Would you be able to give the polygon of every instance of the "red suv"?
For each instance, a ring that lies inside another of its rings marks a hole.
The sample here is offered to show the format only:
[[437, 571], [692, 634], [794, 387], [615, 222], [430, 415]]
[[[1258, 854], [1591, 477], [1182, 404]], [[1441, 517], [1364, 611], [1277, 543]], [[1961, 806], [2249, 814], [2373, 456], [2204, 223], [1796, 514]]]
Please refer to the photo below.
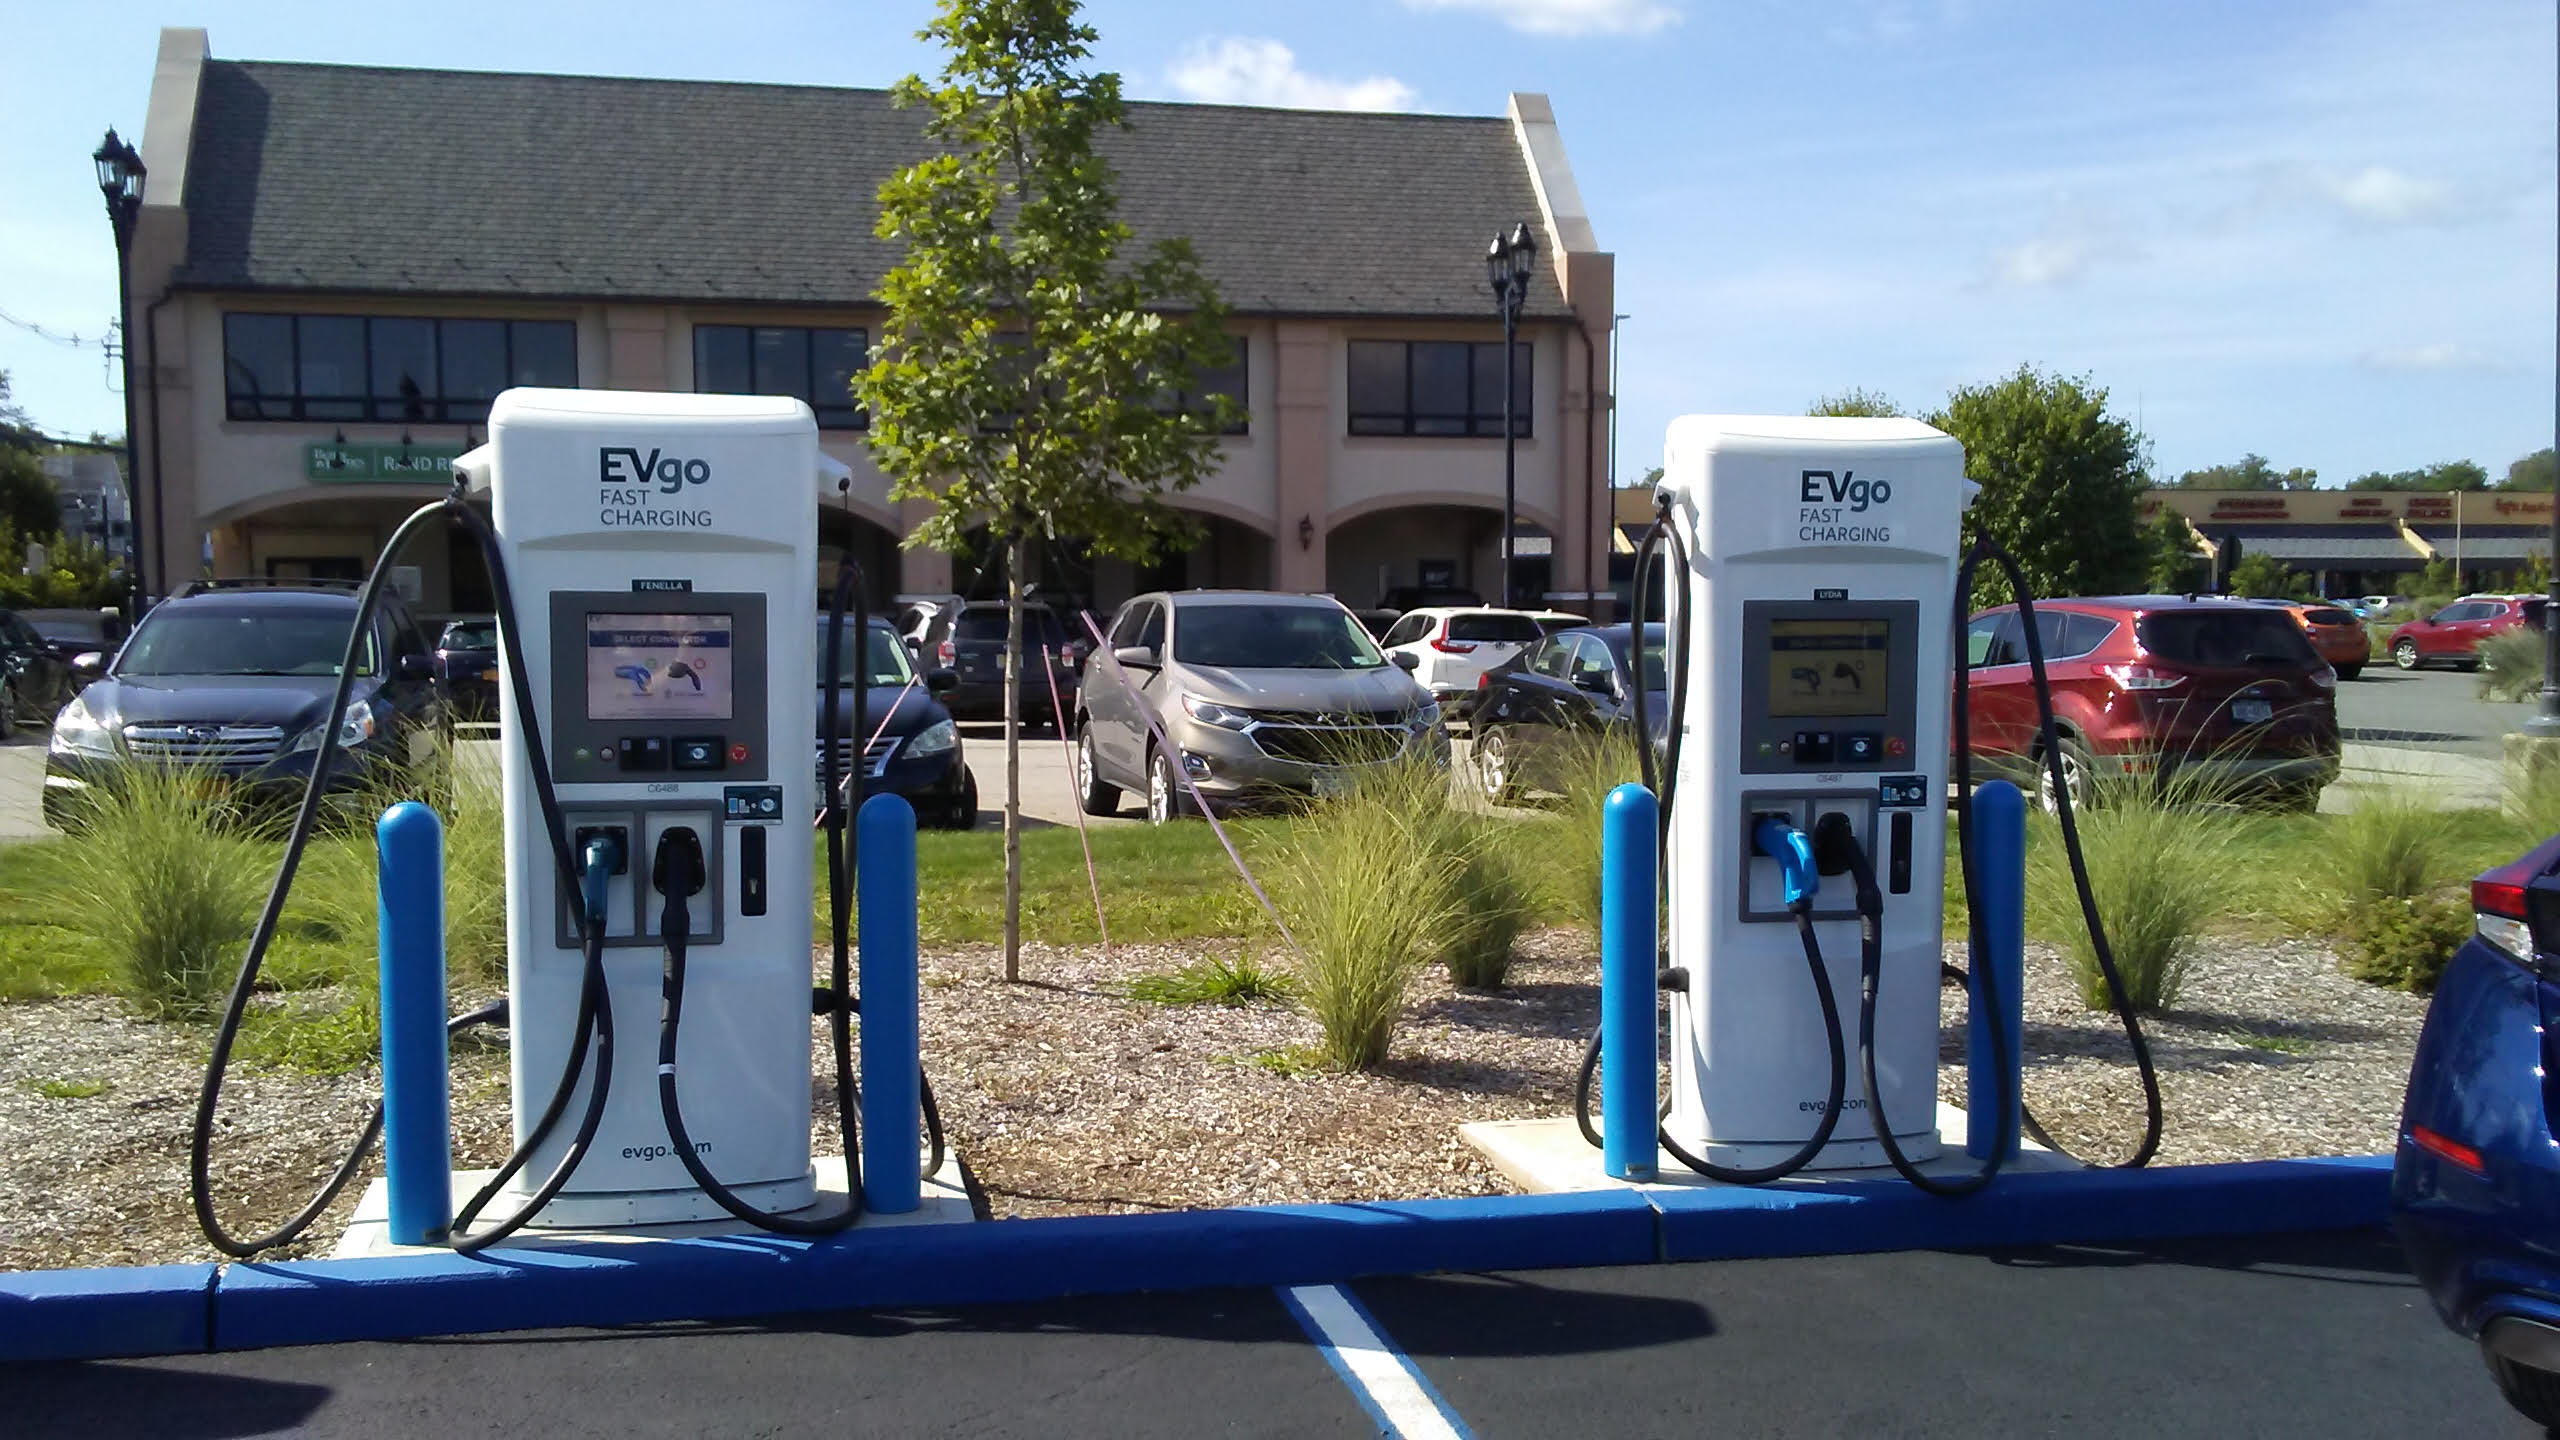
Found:
[[2424, 618], [2406, 622], [2393, 631], [2389, 647], [2394, 662], [2401, 670], [2415, 670], [2431, 662], [2444, 662], [2471, 669], [2479, 663], [2477, 647], [2496, 634], [2529, 624], [2538, 629], [2547, 600], [2543, 597], [2499, 596], [2466, 596]]
[[[2286, 611], [2240, 601], [2167, 595], [2041, 600], [2035, 610], [2052, 690], [2063, 765], [2076, 804], [2090, 802], [2100, 779], [2188, 774], [2307, 810], [2338, 771], [2340, 750], [2334, 699], [2336, 677]], [[1967, 637], [1971, 743], [1982, 771], [2032, 780], [2046, 807], [2052, 806], [2051, 780], [2038, 751], [2039, 719], [2019, 613], [2002, 606], [1974, 616]]]

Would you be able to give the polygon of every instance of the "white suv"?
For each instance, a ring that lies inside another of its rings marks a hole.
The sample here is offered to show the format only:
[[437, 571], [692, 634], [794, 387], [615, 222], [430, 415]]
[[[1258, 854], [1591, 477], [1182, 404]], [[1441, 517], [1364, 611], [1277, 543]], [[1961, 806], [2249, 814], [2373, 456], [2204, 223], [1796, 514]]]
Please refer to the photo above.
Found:
[[1474, 705], [1482, 675], [1506, 662], [1546, 634], [1534, 612], [1473, 607], [1433, 607], [1407, 612], [1390, 627], [1379, 644], [1391, 659], [1403, 655], [1412, 656], [1411, 673], [1441, 705], [1445, 716], [1459, 719]]

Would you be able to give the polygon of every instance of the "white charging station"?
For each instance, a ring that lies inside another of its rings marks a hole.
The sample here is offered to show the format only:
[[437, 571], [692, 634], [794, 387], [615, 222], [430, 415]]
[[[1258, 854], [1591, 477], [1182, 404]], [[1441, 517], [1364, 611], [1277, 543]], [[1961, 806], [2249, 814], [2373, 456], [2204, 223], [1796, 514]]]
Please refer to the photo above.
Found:
[[[1903, 1151], [1916, 1162], [1937, 1154], [1936, 1097], [1953, 589], [1970, 486], [1960, 443], [1927, 425], [1904, 419], [1687, 416], [1669, 427], [1661, 484], [1690, 563], [1665, 586], [1669, 635], [1687, 609], [1692, 652], [1667, 657], [1685, 670], [1688, 694], [1667, 844], [1669, 965], [1687, 970], [1687, 988], [1670, 996], [1671, 1138], [1714, 1165], [1749, 1168], [1782, 1160], [1812, 1139], [1827, 1101], [1830, 1045], [1774, 862], [1753, 848], [1756, 818], [1778, 814], [1809, 833], [1825, 813], [1844, 813], [1873, 863], [1885, 906], [1876, 1041], [1879, 1096]], [[1823, 885], [1812, 916], [1846, 1026], [1855, 1027], [1860, 928], [1847, 883]], [[1886, 1163], [1853, 1080], [1837, 1130], [1810, 1167], [1830, 1170]]]
[[[661, 1005], [660, 899], [650, 886], [652, 856], [671, 830], [692, 829], [707, 863], [707, 887], [692, 899], [680, 1094], [700, 1159], [744, 1202], [776, 1212], [808, 1207], [816, 1197], [810, 1142], [816, 580], [815, 501], [845, 470], [820, 453], [810, 407], [788, 398], [515, 388], [495, 401], [486, 445], [458, 462], [474, 490], [487, 492], [522, 631], [518, 639], [565, 822], [580, 848], [594, 832], [620, 830], [627, 861], [610, 883], [604, 959], [618, 1039], [607, 1107], [589, 1153], [534, 1225], [601, 1228], [710, 1218], [720, 1212], [672, 1153], [658, 1095], [655, 1040]], [[565, 1071], [581, 993], [584, 957], [522, 746], [505, 746], [503, 775], [514, 1125], [522, 1144]], [[563, 1124], [535, 1152], [511, 1188], [519, 1205], [557, 1164], [574, 1128]], [[511, 683], [500, 684], [502, 727], [522, 734]], [[589, 1071], [566, 1114], [585, 1106]]]

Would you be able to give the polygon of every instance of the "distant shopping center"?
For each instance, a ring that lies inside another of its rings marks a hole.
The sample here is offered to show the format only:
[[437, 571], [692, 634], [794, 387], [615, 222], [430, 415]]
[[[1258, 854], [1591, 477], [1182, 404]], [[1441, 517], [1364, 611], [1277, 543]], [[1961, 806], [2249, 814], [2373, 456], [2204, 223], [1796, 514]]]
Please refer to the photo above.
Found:
[[2146, 524], [2165, 511], [2181, 518], [2198, 553], [2217, 577], [2243, 554], [2265, 555], [2311, 578], [2321, 595], [2408, 594], [2418, 572], [2439, 559], [2454, 567], [2457, 591], [2512, 588], [2535, 561], [2550, 558], [2551, 494], [2497, 491], [2415, 492], [2323, 490], [2235, 491], [2165, 488], [2151, 491], [2141, 504]]

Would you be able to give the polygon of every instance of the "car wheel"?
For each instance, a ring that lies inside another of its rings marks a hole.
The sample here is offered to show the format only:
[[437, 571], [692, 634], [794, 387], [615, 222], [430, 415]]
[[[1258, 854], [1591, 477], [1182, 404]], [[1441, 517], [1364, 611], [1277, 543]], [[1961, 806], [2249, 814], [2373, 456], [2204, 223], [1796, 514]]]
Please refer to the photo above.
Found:
[[979, 793], [974, 774], [964, 770], [962, 788], [958, 797], [952, 801], [941, 817], [943, 828], [965, 831], [974, 828], [979, 810]]
[[1089, 816], [1106, 817], [1116, 815], [1121, 797], [1119, 789], [1101, 780], [1089, 728], [1080, 732], [1076, 753], [1078, 789], [1081, 809]]
[[13, 685], [0, 685], [0, 742], [15, 736], [24, 722], [24, 718], [16, 690]]
[[[2095, 796], [2095, 775], [2094, 756], [2080, 741], [2068, 735], [2059, 738], [2060, 765], [2074, 812], [2092, 808]], [[2055, 792], [2053, 768], [2039, 755], [2036, 770], [2038, 802], [2047, 814], [2057, 813], [2059, 807]]]
[[2404, 671], [2414, 671], [2420, 667], [2421, 659], [2418, 648], [2413, 640], [2403, 639], [2395, 643], [2392, 650], [2393, 661], [2398, 668]]
[[1487, 797], [1497, 803], [1507, 803], [1517, 796], [1517, 779], [1511, 751], [1511, 739], [1507, 728], [1485, 728], [1474, 738], [1474, 756], [1479, 784]]
[[1185, 816], [1190, 812], [1170, 757], [1161, 750], [1156, 750], [1149, 755], [1147, 813], [1150, 823], [1160, 825]]
[[2560, 1375], [2527, 1367], [2497, 1355], [2484, 1355], [2502, 1394], [2516, 1410], [2534, 1423], [2549, 1429], [2560, 1429]]
[[2333, 668], [2338, 679], [2345, 681], [2356, 679], [2365, 667], [2363, 662], [2353, 662], [2334, 666]]

